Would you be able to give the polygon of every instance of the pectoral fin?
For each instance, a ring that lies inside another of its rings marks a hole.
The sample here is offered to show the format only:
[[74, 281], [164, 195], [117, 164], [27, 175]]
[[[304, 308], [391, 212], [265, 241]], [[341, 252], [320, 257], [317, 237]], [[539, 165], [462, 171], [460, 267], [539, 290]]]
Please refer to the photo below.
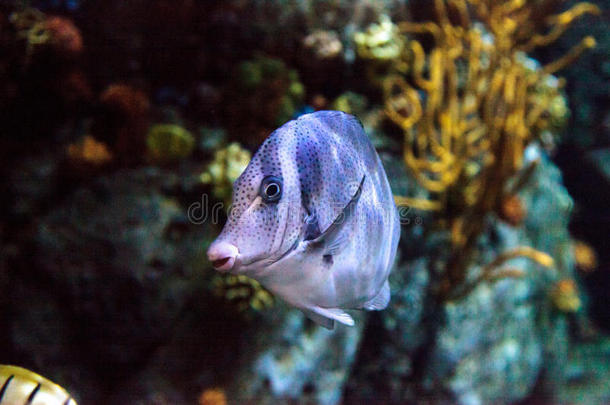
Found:
[[350, 326], [354, 326], [354, 321], [352, 317], [348, 314], [342, 310], [338, 308], [325, 308], [314, 306], [311, 307], [305, 308], [304, 307], [303, 311], [307, 316], [315, 322], [323, 326], [328, 329], [333, 329], [334, 325], [334, 321]]
[[334, 255], [337, 253], [347, 244], [349, 237], [345, 232], [341, 232], [344, 224], [348, 222], [353, 216], [355, 211], [356, 205], [362, 193], [362, 187], [366, 177], [364, 174], [357, 190], [352, 198], [333, 222], [321, 235], [311, 241], [310, 246], [317, 249], [322, 249], [325, 256], [330, 255]]

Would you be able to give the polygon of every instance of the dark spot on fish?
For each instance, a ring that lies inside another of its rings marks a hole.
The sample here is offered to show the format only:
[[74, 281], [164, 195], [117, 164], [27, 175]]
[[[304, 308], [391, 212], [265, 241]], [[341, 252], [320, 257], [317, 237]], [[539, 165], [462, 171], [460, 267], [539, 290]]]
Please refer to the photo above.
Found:
[[10, 383], [14, 377], [14, 375], [11, 375], [5, 382], [0, 390], [0, 403]]
[[39, 382], [34, 389], [32, 391], [28, 397], [26, 403], [25, 401], [25, 405], [31, 404], [33, 401], [36, 395], [40, 389], [41, 388], [41, 384]]
[[325, 254], [327, 255], [323, 255], [323, 260], [325, 264], [332, 266], [333, 262], [333, 256], [329, 254]]

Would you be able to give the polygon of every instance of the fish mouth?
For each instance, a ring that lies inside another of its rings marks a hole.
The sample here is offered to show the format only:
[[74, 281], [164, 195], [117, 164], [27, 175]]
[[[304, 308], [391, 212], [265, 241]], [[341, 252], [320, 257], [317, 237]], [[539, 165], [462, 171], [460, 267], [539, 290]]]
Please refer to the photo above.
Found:
[[220, 268], [227, 263], [232, 259], [231, 257], [227, 257], [222, 259], [214, 260], [212, 263], [213, 267], [218, 268]]
[[223, 241], [214, 242], [208, 249], [207, 255], [215, 270], [223, 272], [231, 270], [234, 267], [236, 259], [239, 254], [238, 248], [230, 243]]

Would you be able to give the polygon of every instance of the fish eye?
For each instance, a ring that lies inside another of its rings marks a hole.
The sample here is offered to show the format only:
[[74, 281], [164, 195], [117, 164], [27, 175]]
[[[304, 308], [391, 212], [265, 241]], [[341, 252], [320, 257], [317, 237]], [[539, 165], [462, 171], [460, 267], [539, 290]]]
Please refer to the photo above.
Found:
[[266, 176], [261, 183], [260, 191], [259, 193], [265, 202], [277, 202], [281, 198], [282, 192], [282, 179], [278, 177], [274, 176]]

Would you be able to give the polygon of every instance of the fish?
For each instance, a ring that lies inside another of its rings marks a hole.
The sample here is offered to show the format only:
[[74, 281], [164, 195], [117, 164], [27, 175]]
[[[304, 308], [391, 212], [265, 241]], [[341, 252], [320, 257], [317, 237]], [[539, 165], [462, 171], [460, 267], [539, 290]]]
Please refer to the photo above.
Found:
[[67, 391], [58, 385], [36, 373], [20, 367], [9, 365], [0, 365], [0, 405], [77, 405], [77, 403]]
[[287, 122], [268, 136], [234, 184], [232, 202], [225, 225], [218, 236], [209, 246], [207, 255], [216, 271], [245, 275], [258, 281], [267, 289], [304, 313], [315, 322], [332, 330], [337, 322], [351, 327], [355, 321], [345, 310], [381, 310], [386, 308], [390, 300], [389, 276], [395, 259], [400, 233], [399, 217], [385, 170], [360, 121], [352, 115], [338, 111], [317, 111]]

